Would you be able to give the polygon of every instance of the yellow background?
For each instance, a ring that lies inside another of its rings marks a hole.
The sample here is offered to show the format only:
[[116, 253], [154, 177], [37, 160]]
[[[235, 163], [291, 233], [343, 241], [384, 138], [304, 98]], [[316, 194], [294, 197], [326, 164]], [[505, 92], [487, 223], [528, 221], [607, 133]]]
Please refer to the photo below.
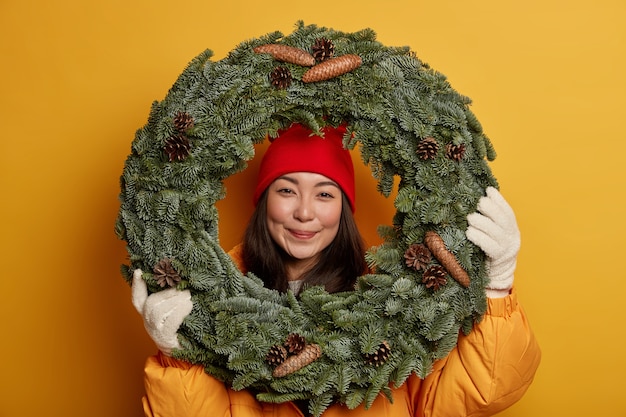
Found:
[[[625, 212], [626, 5], [623, 0], [436, 1], [406, 0], [331, 0], [280, 2], [243, 0], [213, 1], [114, 0], [101, 2], [76, 0], [54, 1], [4, 0], [0, 2], [0, 193], [2, 286], [0, 340], [0, 416], [139, 416], [143, 361], [155, 350], [130, 302], [129, 289], [117, 272], [126, 255], [123, 243], [114, 236], [113, 227], [118, 207], [118, 179], [136, 129], [145, 123], [152, 100], [162, 99], [187, 62], [206, 48], [213, 49], [218, 60], [242, 41], [277, 29], [289, 34], [298, 19], [348, 32], [371, 26], [385, 45], [409, 45], [424, 60], [448, 76], [454, 88], [474, 99], [473, 107], [500, 154], [493, 167], [503, 193], [516, 210], [523, 240], [516, 277], [517, 287], [543, 349], [543, 362], [527, 395], [502, 416], [626, 416], [623, 376], [626, 372], [624, 321], [626, 317]], [[378, 199], [365, 203], [375, 193], [365, 170], [360, 171], [358, 216], [365, 234], [373, 241], [375, 223], [391, 220], [391, 202]], [[246, 210], [239, 217], [230, 211], [221, 223], [223, 247], [236, 243]]]

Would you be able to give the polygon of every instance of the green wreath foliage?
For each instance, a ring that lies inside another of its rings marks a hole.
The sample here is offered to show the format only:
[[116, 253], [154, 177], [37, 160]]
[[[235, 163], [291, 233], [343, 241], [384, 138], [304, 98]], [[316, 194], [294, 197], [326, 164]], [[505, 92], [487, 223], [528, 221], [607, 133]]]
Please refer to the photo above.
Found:
[[[121, 203], [115, 233], [128, 244], [129, 263], [121, 268], [129, 284], [133, 270], [140, 267], [151, 291], [161, 290], [151, 271], [161, 260], [168, 259], [181, 278], [177, 288], [191, 290], [194, 308], [179, 330], [180, 349], [174, 356], [204, 366], [207, 372], [237, 390], [251, 389], [261, 401], [275, 402], [308, 399], [311, 412], [318, 417], [332, 402], [342, 402], [352, 409], [363, 403], [367, 408], [381, 392], [392, 400], [390, 386], [399, 386], [413, 373], [423, 378], [430, 373], [433, 362], [446, 356], [455, 346], [460, 331], [467, 333], [486, 310], [485, 254], [465, 238], [466, 215], [474, 210], [486, 187], [497, 185], [487, 163], [496, 156], [475, 115], [469, 110], [470, 100], [453, 89], [445, 76], [429, 67], [407, 48], [382, 46], [370, 28], [350, 34], [300, 22], [288, 37], [277, 31], [242, 43], [221, 60], [212, 61], [209, 49], [193, 59], [161, 102], [154, 102], [146, 125], [137, 132], [121, 178]], [[378, 226], [384, 243], [365, 254], [373, 273], [359, 277], [354, 291], [332, 295], [317, 287], [305, 289], [298, 297], [268, 289], [252, 274], [242, 274], [219, 244], [217, 201], [225, 197], [224, 179], [244, 169], [254, 156], [254, 146], [294, 122], [302, 122], [317, 131], [325, 124], [348, 123], [345, 147], [359, 150], [384, 196], [392, 194], [395, 178], [399, 178], [394, 217], [388, 226]], [[336, 56], [354, 54], [362, 57], [361, 67], [326, 81], [305, 84], [300, 80], [307, 67], [277, 61], [272, 55], [253, 52], [254, 47], [268, 43], [293, 46], [309, 51], [319, 37], [333, 41]], [[406, 266], [404, 252], [413, 244], [422, 242], [428, 230], [436, 231], [472, 279], [467, 289], [451, 279], [435, 291], [422, 283], [423, 271]], [[273, 367], [265, 361], [270, 347], [281, 344], [293, 332], [321, 348], [321, 357], [298, 371], [282, 377], [272, 377]], [[183, 113], [194, 121], [184, 132], [189, 141], [189, 156], [171, 161], [164, 149], [168, 140], [177, 134], [176, 115]], [[294, 79], [286, 89], [273, 87], [269, 75], [278, 65], [288, 69]], [[390, 354], [384, 363], [371, 364], [364, 359], [385, 343], [389, 346]], [[437, 143], [433, 154], [424, 160], [417, 151], [421, 140], [432, 137]], [[463, 148], [462, 158], [451, 158], [445, 153], [450, 144]]]

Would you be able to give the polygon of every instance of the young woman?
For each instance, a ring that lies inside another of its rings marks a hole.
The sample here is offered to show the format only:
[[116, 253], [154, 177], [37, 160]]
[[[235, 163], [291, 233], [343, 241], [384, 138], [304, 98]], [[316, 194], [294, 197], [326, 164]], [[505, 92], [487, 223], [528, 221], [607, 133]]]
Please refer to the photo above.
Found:
[[[267, 287], [285, 291], [290, 288], [297, 294], [304, 286], [322, 285], [330, 292], [351, 290], [357, 277], [366, 271], [363, 242], [354, 222], [354, 172], [350, 155], [341, 145], [343, 128], [326, 128], [322, 139], [300, 125], [296, 124], [283, 133], [270, 145], [263, 159], [253, 199], [256, 207], [245, 234], [244, 241], [229, 253], [242, 272], [251, 271], [263, 279]], [[519, 243], [519, 234], [513, 212], [497, 190], [490, 188], [478, 204], [479, 212], [469, 215], [467, 237], [487, 253], [489, 265], [488, 311], [468, 336], [460, 336], [457, 345], [446, 358], [436, 363], [432, 372], [424, 379], [412, 376], [401, 386], [393, 390], [393, 403], [380, 395], [367, 411], [362, 407], [351, 410], [340, 404], [331, 405], [324, 413], [324, 417], [347, 416], [488, 416], [505, 409], [520, 398], [531, 383], [540, 359], [540, 351], [512, 286]], [[292, 403], [260, 403], [249, 391], [234, 391], [205, 372], [203, 368], [170, 357], [172, 349], [179, 348], [176, 331], [193, 306], [189, 292], [169, 289], [148, 296], [145, 283], [137, 269], [133, 282], [133, 303], [144, 319], [145, 326], [160, 352], [147, 360], [145, 371], [146, 395], [143, 400], [145, 415], [150, 416], [230, 416], [234, 417], [305, 416], [306, 407]]]

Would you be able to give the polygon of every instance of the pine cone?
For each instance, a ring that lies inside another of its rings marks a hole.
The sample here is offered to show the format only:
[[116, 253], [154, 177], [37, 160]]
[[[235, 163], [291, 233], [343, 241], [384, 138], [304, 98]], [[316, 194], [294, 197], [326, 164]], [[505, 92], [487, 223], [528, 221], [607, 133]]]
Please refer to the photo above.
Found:
[[312, 45], [313, 56], [317, 62], [322, 62], [333, 57], [335, 48], [333, 42], [326, 38], [317, 38], [313, 46]]
[[261, 45], [254, 48], [254, 53], [267, 53], [272, 55], [275, 60], [294, 64], [302, 66], [313, 66], [315, 63], [315, 58], [305, 50], [295, 47], [279, 44], [264, 44], [266, 45]]
[[288, 355], [286, 350], [283, 346], [279, 345], [273, 345], [266, 356], [266, 361], [269, 365], [274, 366], [279, 365], [284, 362]]
[[316, 344], [310, 344], [305, 346], [305, 347], [299, 354], [288, 357], [284, 362], [276, 367], [273, 372], [273, 377], [279, 378], [288, 375], [301, 369], [314, 361], [321, 356], [321, 348]]
[[172, 287], [177, 283], [181, 281], [181, 277], [173, 267], [171, 264], [171, 260], [166, 258], [162, 260], [153, 268], [154, 276], [160, 286], [163, 287], [167, 286]]
[[434, 158], [439, 148], [437, 141], [433, 137], [428, 137], [423, 139], [418, 143], [417, 148], [417, 154], [419, 155], [420, 159], [425, 160]]
[[435, 291], [439, 290], [441, 286], [444, 286], [447, 282], [445, 269], [440, 265], [432, 265], [424, 272], [422, 280], [426, 287]]
[[341, 56], [329, 59], [308, 69], [302, 76], [302, 82], [306, 83], [322, 81], [330, 79], [347, 73], [361, 66], [362, 60], [360, 56], [351, 54]]
[[433, 255], [456, 281], [464, 287], [469, 287], [470, 283], [470, 278], [468, 274], [458, 261], [453, 253], [447, 249], [443, 240], [435, 231], [426, 231], [424, 242]]
[[458, 162], [462, 159], [465, 153], [466, 148], [465, 144], [463, 144], [455, 145], [450, 143], [446, 145], [446, 157], [450, 159]]
[[404, 256], [406, 265], [411, 268], [418, 270], [425, 269], [431, 261], [432, 258], [430, 250], [426, 246], [422, 244], [412, 244], [405, 252]]
[[290, 70], [285, 67], [278, 66], [271, 72], [270, 77], [271, 84], [275, 87], [279, 89], [284, 89], [288, 88], [291, 84], [292, 80], [292, 76]]
[[306, 342], [304, 338], [298, 334], [294, 333], [290, 333], [288, 336], [286, 341], [284, 345], [287, 349], [290, 354], [297, 354], [301, 352], [305, 346]]
[[369, 354], [364, 354], [365, 361], [370, 365], [377, 367], [381, 365], [387, 361], [390, 355], [391, 351], [390, 347], [387, 341], [383, 341], [379, 346], [376, 352]]
[[170, 162], [175, 160], [180, 161], [184, 160], [190, 153], [191, 146], [189, 141], [186, 135], [182, 133], [179, 133], [167, 139], [165, 143], [164, 150], [167, 154]]
[[185, 112], [177, 112], [173, 120], [174, 127], [179, 133], [183, 133], [194, 126], [194, 120], [192, 116]]

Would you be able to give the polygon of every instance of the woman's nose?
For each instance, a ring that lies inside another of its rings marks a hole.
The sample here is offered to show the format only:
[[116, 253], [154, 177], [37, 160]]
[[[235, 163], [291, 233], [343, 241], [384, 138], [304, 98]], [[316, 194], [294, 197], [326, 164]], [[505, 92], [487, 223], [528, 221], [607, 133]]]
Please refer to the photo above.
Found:
[[303, 221], [308, 221], [314, 218], [314, 209], [311, 201], [307, 198], [303, 198], [299, 200], [299, 203], [294, 212], [294, 217], [300, 221], [305, 222]]

